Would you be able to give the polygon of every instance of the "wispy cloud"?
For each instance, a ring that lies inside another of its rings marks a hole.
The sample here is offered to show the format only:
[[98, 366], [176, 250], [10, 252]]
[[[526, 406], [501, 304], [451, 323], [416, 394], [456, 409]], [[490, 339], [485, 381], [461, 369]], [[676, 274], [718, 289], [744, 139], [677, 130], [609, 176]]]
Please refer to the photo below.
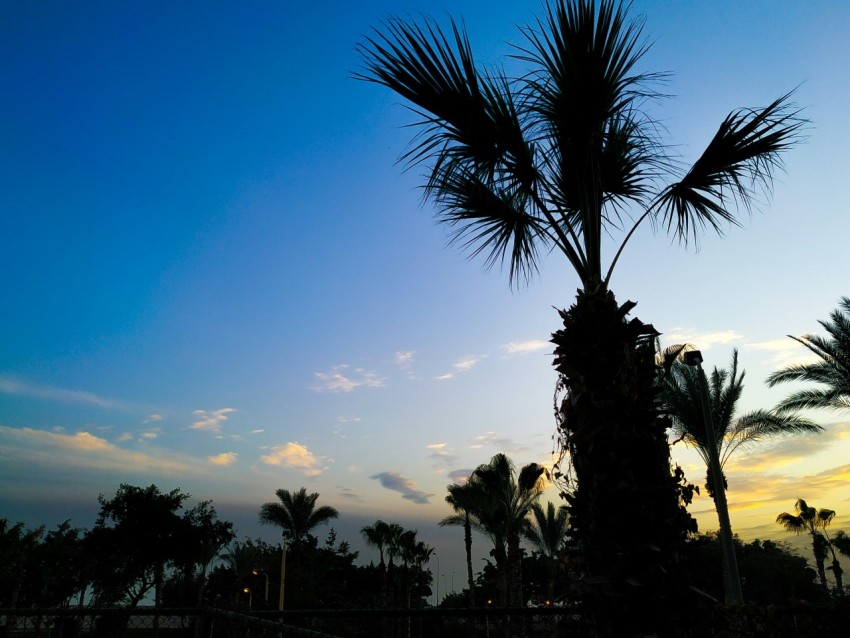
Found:
[[473, 449], [479, 449], [487, 445], [495, 446], [501, 449], [507, 449], [514, 450], [519, 449], [523, 446], [517, 446], [512, 440], [508, 438], [493, 432], [489, 432], [485, 434], [473, 437], [473, 443], [469, 446]]
[[484, 359], [486, 358], [486, 355], [470, 355], [460, 359], [452, 365], [453, 371], [435, 377], [436, 380], [447, 380], [453, 378], [458, 373], [469, 371]]
[[777, 369], [787, 367], [791, 365], [812, 363], [817, 360], [817, 356], [798, 342], [790, 338], [785, 338], [747, 344], [747, 348], [766, 352], [771, 355], [770, 361]]
[[428, 504], [430, 499], [435, 494], [429, 494], [416, 489], [416, 483], [410, 479], [404, 477], [396, 472], [389, 471], [373, 475], [370, 478], [378, 480], [384, 488], [401, 493], [403, 499], [409, 500], [417, 504]]
[[49, 467], [52, 471], [63, 467], [84, 469], [88, 472], [96, 470], [115, 471], [125, 474], [132, 471], [148, 474], [158, 473], [170, 476], [183, 476], [196, 474], [197, 462], [189, 456], [158, 449], [157, 453], [132, 451], [118, 446], [102, 438], [85, 431], [69, 434], [26, 428], [11, 428], [0, 425], [0, 459], [4, 464], [15, 463], [25, 463], [37, 467]]
[[16, 396], [20, 396], [67, 403], [79, 403], [91, 405], [102, 408], [124, 408], [119, 402], [101, 397], [91, 392], [65, 389], [51, 386], [29, 384], [8, 376], [1, 376], [0, 381], [0, 393]]
[[448, 473], [448, 477], [455, 483], [460, 484], [465, 484], [468, 480], [474, 470], [470, 468], [466, 469], [457, 469], [452, 471]]
[[226, 452], [213, 456], [209, 456], [208, 460], [210, 464], [218, 466], [229, 466], [235, 463], [237, 459], [238, 454], [234, 452]]
[[361, 496], [349, 488], [345, 486], [338, 485], [336, 486], [339, 491], [339, 496], [346, 499], [354, 501], [362, 501]]
[[152, 414], [147, 417], [147, 418], [143, 420], [143, 423], [148, 424], [146, 423], [157, 422], [162, 421], [164, 417], [162, 415], [156, 414]]
[[270, 454], [261, 456], [261, 460], [268, 465], [288, 467], [302, 470], [306, 476], [314, 477], [322, 474], [321, 460], [304, 446], [296, 442], [287, 442], [285, 445], [273, 447]]
[[312, 387], [313, 391], [334, 393], [343, 392], [350, 392], [359, 387], [385, 387], [385, 378], [379, 377], [376, 373], [359, 368], [353, 369], [348, 365], [339, 365], [333, 367], [329, 373], [314, 373], [319, 385]]
[[666, 346], [688, 343], [693, 345], [701, 350], [707, 350], [717, 345], [731, 344], [736, 342], [740, 343], [744, 343], [744, 337], [740, 334], [733, 330], [726, 330], [703, 333], [680, 329], [673, 329], [679, 331], [663, 334], [663, 341]]
[[237, 411], [232, 408], [223, 408], [209, 412], [199, 409], [192, 412], [198, 419], [190, 425], [190, 429], [197, 429], [215, 432], [220, 431], [222, 423], [228, 419], [228, 414]]
[[399, 351], [395, 353], [395, 361], [398, 366], [402, 369], [407, 369], [412, 365], [414, 358], [415, 351]]
[[549, 342], [541, 340], [531, 340], [523, 342], [513, 342], [503, 345], [502, 349], [506, 351], [508, 355], [515, 354], [525, 354], [553, 348], [553, 345]]

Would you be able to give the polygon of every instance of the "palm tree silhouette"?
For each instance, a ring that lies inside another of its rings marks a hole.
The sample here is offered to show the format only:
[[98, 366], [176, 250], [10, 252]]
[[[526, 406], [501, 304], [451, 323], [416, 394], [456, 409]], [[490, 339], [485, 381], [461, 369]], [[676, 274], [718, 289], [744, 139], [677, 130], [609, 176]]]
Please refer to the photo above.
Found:
[[[661, 126], [648, 114], [647, 103], [660, 96], [653, 86], [659, 75], [634, 70], [648, 49], [642, 38], [642, 22], [627, 20], [624, 7], [611, 0], [552, 0], [542, 20], [521, 30], [524, 38], [514, 57], [527, 68], [516, 78], [499, 69], [478, 71], [465, 30], [453, 21], [448, 36], [433, 20], [390, 19], [358, 46], [365, 67], [354, 77], [386, 86], [411, 103], [420, 127], [403, 160], [427, 167], [424, 195], [436, 205], [439, 219], [451, 228], [451, 240], [484, 259], [487, 265], [507, 264], [512, 285], [526, 280], [536, 272], [541, 255], [560, 251], [576, 272], [581, 284], [574, 307], [561, 313], [565, 328], [554, 335], [557, 368], [566, 397], [560, 414], [561, 444], [569, 453], [576, 486], [569, 502], [572, 527], [583, 548], [588, 572], [634, 607], [635, 614], [647, 614], [633, 583], [649, 584], [647, 574], [662, 574], [685, 534], [675, 481], [670, 480], [669, 451], [663, 425], [655, 418], [653, 342], [653, 327], [625, 318], [635, 304], [618, 305], [608, 286], [621, 251], [637, 228], [648, 218], [686, 243], [706, 227], [719, 231], [736, 221], [730, 206], [749, 206], [756, 190], [769, 189], [780, 153], [795, 142], [803, 124], [784, 96], [763, 108], [734, 110], [723, 121], [705, 151], [685, 172], [668, 153], [670, 146], [660, 139]], [[605, 265], [602, 237], [620, 231], [624, 238]], [[644, 520], [642, 533], [622, 535], [622, 521]], [[656, 584], [641, 590], [656, 599]]]
[[261, 506], [260, 515], [260, 523], [275, 525], [282, 528], [284, 535], [288, 532], [291, 536], [293, 546], [299, 546], [304, 538], [316, 527], [337, 518], [339, 514], [335, 508], [328, 506], [316, 507], [316, 502], [319, 497], [318, 493], [307, 494], [306, 488], [302, 487], [295, 493], [285, 489], [279, 489], [275, 492], [280, 502], [267, 502]]
[[540, 551], [547, 561], [547, 599], [553, 602], [555, 595], [555, 585], [559, 563], [566, 549], [568, 526], [568, 508], [563, 505], [556, 508], [552, 502], [548, 502], [546, 510], [538, 503], [533, 504], [531, 510], [531, 524], [525, 532], [525, 536], [530, 543]]
[[817, 509], [808, 505], [804, 499], [798, 499], [795, 504], [796, 515], [784, 512], [777, 516], [776, 522], [787, 530], [797, 534], [808, 533], [812, 536], [813, 550], [818, 573], [822, 586], [827, 590], [827, 584], [825, 572], [825, 561], [827, 557], [827, 550], [831, 551], [833, 559], [832, 568], [836, 582], [836, 590], [840, 595], [843, 590], [842, 569], [829, 539], [826, 529], [835, 517], [835, 511], [828, 509]]
[[259, 517], [262, 524], [270, 524], [280, 527], [282, 531], [281, 576], [279, 609], [283, 609], [287, 551], [286, 546], [288, 535], [292, 540], [292, 545], [295, 552], [294, 558], [297, 566], [300, 554], [299, 550], [304, 540], [314, 528], [331, 520], [338, 518], [339, 514], [335, 508], [328, 506], [316, 507], [316, 502], [319, 497], [318, 493], [307, 494], [306, 488], [302, 487], [295, 493], [285, 489], [278, 489], [275, 493], [279, 500], [278, 502], [267, 502], [261, 506]]
[[771, 374], [766, 381], [771, 388], [780, 383], [792, 381], [814, 382], [820, 384], [819, 388], [802, 390], [795, 392], [781, 402], [778, 408], [784, 411], [792, 411], [804, 408], [828, 408], [838, 410], [850, 409], [850, 297], [841, 297], [838, 308], [831, 311], [830, 319], [817, 322], [829, 333], [827, 338], [811, 334], [800, 337], [789, 336], [818, 356], [819, 360], [813, 363], [794, 365]]
[[505, 454], [500, 453], [493, 456], [489, 463], [480, 465], [472, 474], [471, 481], [482, 493], [481, 506], [477, 513], [478, 525], [494, 542], [494, 558], [500, 574], [501, 603], [510, 607], [522, 605], [521, 552], [520, 541], [528, 526], [527, 516], [543, 491], [547, 470], [536, 462], [524, 465], [517, 474], [514, 464]]
[[744, 450], [766, 438], [789, 434], [822, 432], [823, 428], [795, 414], [781, 413], [777, 411], [757, 410], [736, 417], [737, 404], [742, 395], [745, 371], [738, 372], [738, 351], [734, 348], [729, 369], [715, 367], [708, 380], [710, 408], [716, 441], [708, 441], [700, 400], [701, 387], [697, 369], [680, 361], [673, 363], [669, 373], [660, 379], [660, 397], [661, 411], [671, 418], [671, 432], [680, 440], [694, 448], [707, 465], [706, 487], [710, 496], [714, 497], [715, 478], [711, 474], [709, 459], [709, 444], [716, 447], [722, 468], [733, 453], [739, 450]]
[[439, 526], [461, 526], [464, 530], [464, 540], [466, 557], [467, 579], [467, 584], [470, 608], [475, 607], [475, 586], [472, 562], [472, 529], [476, 514], [481, 508], [482, 491], [478, 489], [476, 484], [468, 480], [465, 484], [452, 484], [447, 487], [449, 493], [444, 500], [454, 509], [455, 514], [446, 517], [440, 521]]

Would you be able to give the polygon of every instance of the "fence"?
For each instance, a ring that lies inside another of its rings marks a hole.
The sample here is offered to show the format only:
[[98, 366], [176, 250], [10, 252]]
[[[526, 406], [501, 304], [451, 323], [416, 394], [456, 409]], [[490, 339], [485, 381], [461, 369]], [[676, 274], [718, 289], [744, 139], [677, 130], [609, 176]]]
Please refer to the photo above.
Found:
[[[534, 609], [457, 609], [431, 608], [416, 610], [395, 610], [355, 609], [241, 613], [211, 608], [162, 609], [144, 608], [94, 608], [0, 609], [0, 638], [432, 638], [586, 638], [594, 635], [592, 628], [573, 611], [555, 607]], [[686, 611], [687, 625], [678, 627], [674, 634], [682, 638], [769, 638], [790, 633], [799, 638], [848, 635], [850, 624], [850, 601], [843, 599], [825, 607], [747, 607], [735, 610], [693, 608]]]
[[60, 608], [34, 609], [0, 609], [0, 638], [383, 638], [519, 638], [532, 635], [536, 638], [587, 636], [585, 624], [562, 608], [520, 609], [466, 609], [368, 610], [356, 609], [242, 613], [210, 608], [163, 609], [143, 608]]

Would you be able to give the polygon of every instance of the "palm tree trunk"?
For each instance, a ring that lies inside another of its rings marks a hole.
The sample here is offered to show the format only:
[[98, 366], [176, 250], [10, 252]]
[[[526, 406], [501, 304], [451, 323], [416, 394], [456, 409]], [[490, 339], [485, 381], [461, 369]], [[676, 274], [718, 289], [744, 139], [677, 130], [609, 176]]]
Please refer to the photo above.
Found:
[[465, 516], [464, 533], [464, 537], [466, 553], [466, 560], [468, 583], [469, 608], [475, 608], [475, 595], [474, 578], [472, 562], [472, 541], [470, 517], [468, 511]]
[[603, 286], [580, 292], [570, 310], [560, 312], [565, 327], [554, 334], [555, 365], [566, 394], [559, 408], [559, 426], [563, 448], [570, 454], [573, 482], [566, 497], [570, 514], [571, 533], [580, 549], [579, 562], [597, 586], [588, 593], [586, 603], [595, 617], [599, 636], [618, 636], [659, 633], [672, 622], [668, 611], [676, 606], [669, 600], [675, 591], [670, 582], [670, 569], [688, 531], [696, 531], [696, 524], [679, 502], [680, 489], [678, 478], [672, 476], [665, 423], [657, 417], [654, 352], [655, 328], [635, 319], [625, 320], [634, 303], [618, 304], [610, 291]]

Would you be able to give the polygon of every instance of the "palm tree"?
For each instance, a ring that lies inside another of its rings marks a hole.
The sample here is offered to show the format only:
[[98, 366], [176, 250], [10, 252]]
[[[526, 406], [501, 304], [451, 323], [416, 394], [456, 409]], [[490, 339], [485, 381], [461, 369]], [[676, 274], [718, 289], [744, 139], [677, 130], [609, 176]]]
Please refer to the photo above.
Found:
[[510, 607], [522, 605], [521, 554], [520, 540], [528, 528], [527, 516], [543, 491], [547, 472], [545, 468], [536, 463], [525, 465], [517, 474], [513, 462], [505, 455], [500, 453], [493, 456], [489, 463], [481, 465], [472, 473], [471, 482], [483, 492], [481, 506], [477, 514], [478, 524], [494, 542], [494, 556], [502, 585], [502, 603]]
[[[291, 536], [293, 548], [297, 550], [311, 531], [316, 527], [339, 517], [338, 511], [334, 508], [329, 506], [316, 507], [316, 502], [319, 497], [318, 493], [307, 494], [306, 488], [302, 487], [295, 493], [282, 489], [275, 490], [280, 502], [267, 502], [261, 506], [259, 517], [261, 523], [275, 525], [281, 528], [282, 532], [281, 575], [279, 605], [279, 610], [283, 610], [287, 551], [286, 547], [287, 537]], [[299, 554], [296, 550], [296, 561]]]
[[259, 517], [261, 523], [275, 525], [282, 528], [284, 536], [288, 533], [291, 537], [293, 545], [298, 546], [308, 534], [316, 527], [337, 518], [339, 514], [335, 508], [328, 506], [316, 507], [316, 502], [319, 497], [318, 493], [307, 494], [306, 488], [302, 487], [295, 492], [279, 488], [276, 492], [279, 502], [268, 502], [262, 505]]
[[481, 492], [476, 484], [468, 480], [465, 484], [452, 484], [447, 487], [449, 493], [445, 498], [446, 502], [453, 508], [455, 514], [446, 517], [440, 521], [439, 526], [461, 526], [464, 530], [464, 539], [466, 555], [467, 581], [470, 608], [475, 608], [475, 587], [472, 563], [472, 535], [473, 521], [477, 522], [476, 515], [481, 506]]
[[[419, 23], [391, 18], [358, 46], [365, 67], [354, 76], [390, 88], [410, 103], [420, 119], [413, 146], [402, 156], [409, 164], [426, 166], [425, 196], [436, 205], [439, 219], [452, 228], [451, 239], [476, 255], [483, 254], [487, 265], [507, 264], [512, 285], [527, 279], [537, 270], [540, 256], [559, 251], [575, 270], [581, 283], [575, 305], [560, 313], [565, 327], [554, 335], [555, 363], [566, 396], [560, 415], [561, 444], [569, 454], [576, 486], [569, 500], [571, 524], [582, 547], [587, 570], [641, 614], [646, 606], [635, 593], [634, 583], [645, 583], [648, 597], [657, 598], [650, 574], [663, 574], [687, 528], [678, 500], [679, 489], [670, 474], [669, 451], [663, 425], [654, 412], [653, 327], [625, 317], [635, 304], [618, 304], [609, 289], [610, 278], [623, 246], [645, 219], [655, 221], [685, 243], [706, 227], [719, 231], [736, 218], [729, 206], [750, 205], [755, 190], [770, 187], [780, 153], [795, 142], [803, 124], [784, 96], [763, 108], [735, 110], [727, 116], [701, 156], [682, 174], [666, 152], [671, 147], [658, 138], [662, 128], [645, 110], [648, 101], [661, 96], [652, 87], [659, 74], [637, 72], [636, 66], [648, 49], [642, 38], [642, 22], [628, 20], [623, 7], [613, 0], [551, 0], [543, 19], [524, 29], [514, 57], [527, 66], [518, 77], [508, 77], [502, 70], [478, 71], [465, 30], [452, 21], [450, 35], [428, 18]], [[629, 228], [607, 268], [603, 265], [602, 237]], [[645, 521], [639, 534], [621, 535], [623, 521]], [[612, 604], [599, 598], [600, 608]]]
[[548, 580], [547, 587], [547, 597], [549, 601], [554, 600], [555, 586], [558, 564], [565, 551], [568, 527], [568, 509], [564, 504], [556, 509], [552, 502], [548, 502], [546, 510], [538, 503], [534, 503], [531, 508], [532, 518], [532, 523], [525, 533], [527, 540], [540, 551], [547, 561]]
[[825, 572], [825, 561], [827, 557], [827, 550], [832, 551], [833, 561], [832, 569], [836, 580], [836, 590], [840, 595], [843, 589], [842, 570], [836, 555], [830, 543], [826, 528], [832, 521], [835, 516], [835, 511], [827, 509], [817, 509], [808, 505], [804, 499], [798, 499], [795, 504], [796, 515], [784, 512], [777, 516], [776, 522], [787, 530], [797, 534], [808, 533], [812, 536], [813, 552], [820, 580], [823, 587], [827, 590], [827, 584]]
[[[745, 371], [738, 372], [738, 351], [734, 348], [729, 370], [715, 367], [708, 381], [710, 404], [716, 447], [722, 468], [733, 453], [739, 450], [744, 450], [766, 438], [789, 434], [821, 432], [824, 428], [794, 414], [783, 413], [776, 411], [754, 410], [736, 418], [737, 404], [742, 394]], [[700, 383], [697, 369], [678, 360], [660, 382], [660, 399], [662, 411], [671, 418], [671, 430], [675, 437], [694, 448], [707, 465], [706, 488], [713, 499], [715, 483], [709, 468], [709, 443], [700, 403]]]
[[797, 391], [781, 402], [778, 408], [784, 411], [792, 411], [804, 408], [828, 408], [838, 410], [850, 409], [850, 298], [842, 297], [839, 302], [839, 308], [831, 312], [829, 321], [818, 321], [828, 334], [828, 338], [812, 335], [805, 335], [801, 337], [790, 337], [804, 346], [817, 356], [819, 360], [813, 363], [794, 365], [771, 374], [767, 380], [769, 386], [790, 381], [814, 382], [820, 384], [819, 388]]

